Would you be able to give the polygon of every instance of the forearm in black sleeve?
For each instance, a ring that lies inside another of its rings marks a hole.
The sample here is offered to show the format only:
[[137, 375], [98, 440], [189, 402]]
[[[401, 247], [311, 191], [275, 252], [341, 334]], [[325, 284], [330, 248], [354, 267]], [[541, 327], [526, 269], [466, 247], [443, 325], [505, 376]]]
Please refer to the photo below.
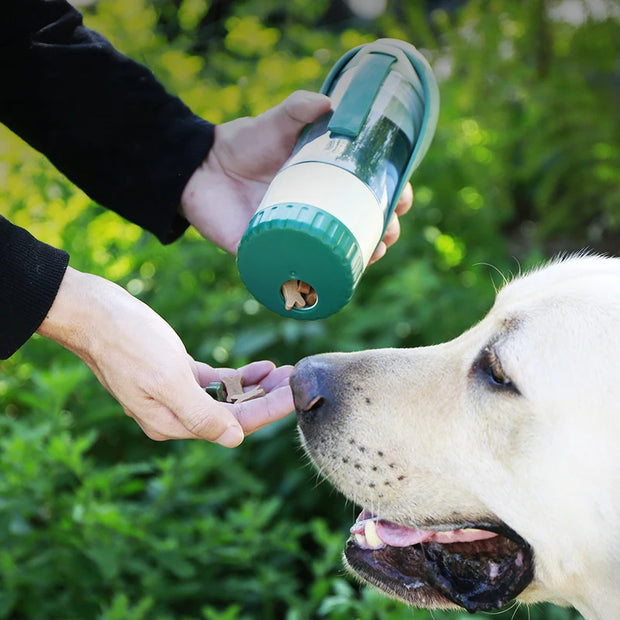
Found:
[[12, 224], [0, 215], [0, 359], [6, 359], [25, 343], [38, 328], [44, 319], [55, 298], [66, 269], [69, 257], [66, 252], [56, 249], [37, 240], [26, 231]]
[[55, 166], [96, 201], [152, 232], [164, 243], [175, 240], [188, 224], [177, 214], [181, 193], [188, 179], [205, 157], [213, 142], [213, 126], [195, 115], [176, 97], [169, 95], [148, 69], [117, 52], [105, 38], [82, 25], [82, 15], [64, 0], [4, 0], [0, 25], [0, 120], [35, 148], [45, 154]]

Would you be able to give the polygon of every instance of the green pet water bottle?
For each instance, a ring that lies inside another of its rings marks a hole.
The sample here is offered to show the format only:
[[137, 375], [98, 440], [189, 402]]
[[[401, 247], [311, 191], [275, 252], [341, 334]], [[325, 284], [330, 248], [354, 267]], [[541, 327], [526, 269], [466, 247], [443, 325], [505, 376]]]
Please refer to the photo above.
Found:
[[337, 312], [350, 300], [363, 272], [382, 237], [402, 190], [427, 151], [435, 130], [439, 108], [439, 95], [436, 81], [428, 62], [413, 45], [395, 39], [381, 39], [349, 51], [332, 68], [321, 89], [332, 100], [332, 109], [305, 128], [291, 156], [272, 181], [257, 212], [251, 220], [238, 248], [237, 264], [242, 280], [258, 301], [281, 315], [298, 319], [319, 319]]

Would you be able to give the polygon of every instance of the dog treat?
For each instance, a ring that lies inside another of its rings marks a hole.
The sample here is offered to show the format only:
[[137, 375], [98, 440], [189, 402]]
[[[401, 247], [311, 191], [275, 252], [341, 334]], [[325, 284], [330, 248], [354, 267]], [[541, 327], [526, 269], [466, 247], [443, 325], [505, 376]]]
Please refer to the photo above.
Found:
[[222, 376], [222, 382], [224, 386], [227, 401], [232, 403], [232, 396], [236, 395], [243, 394], [243, 383], [242, 376], [240, 373], [236, 373], [228, 376]]
[[287, 280], [282, 286], [281, 290], [284, 298], [286, 310], [290, 310], [295, 307], [302, 308], [306, 306], [306, 302], [298, 290], [298, 280]]
[[246, 392], [243, 391], [243, 379], [241, 373], [236, 373], [222, 378], [222, 381], [212, 382], [205, 388], [206, 392], [215, 399], [221, 402], [239, 403], [261, 397], [265, 395], [264, 389], [259, 384]]
[[243, 402], [264, 396], [265, 392], [263, 388], [259, 385], [257, 385], [251, 390], [237, 394], [233, 394], [228, 397], [230, 402], [238, 404]]
[[316, 291], [305, 281], [292, 279], [287, 281], [282, 285], [281, 290], [285, 303], [285, 310], [291, 310], [294, 308], [303, 308], [309, 306], [313, 306], [316, 302], [318, 298]]
[[307, 295], [311, 290], [311, 288], [309, 284], [303, 281], [299, 280], [297, 282], [297, 289], [299, 293], [303, 295]]
[[308, 306], [314, 306], [318, 300], [318, 296], [315, 290], [314, 289], [310, 289], [310, 290], [306, 296], [305, 299]]

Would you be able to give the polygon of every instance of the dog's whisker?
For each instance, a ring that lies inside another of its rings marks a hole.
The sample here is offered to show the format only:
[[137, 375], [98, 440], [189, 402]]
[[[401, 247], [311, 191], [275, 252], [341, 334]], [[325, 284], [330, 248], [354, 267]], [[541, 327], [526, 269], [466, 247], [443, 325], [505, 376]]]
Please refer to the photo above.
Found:
[[[473, 266], [485, 266], [490, 268], [499, 274], [502, 280], [502, 285], [504, 286], [508, 284], [510, 280], [498, 267], [490, 263], [484, 262], [478, 262]], [[496, 295], [501, 288], [496, 285], [495, 281], [491, 277], [491, 282], [494, 289]]]
[[[511, 617], [511, 620], [514, 620], [521, 606], [522, 606], [520, 602], [515, 600], [508, 608], [506, 611], [514, 610]], [[529, 608], [527, 608], [528, 619], [531, 616]]]

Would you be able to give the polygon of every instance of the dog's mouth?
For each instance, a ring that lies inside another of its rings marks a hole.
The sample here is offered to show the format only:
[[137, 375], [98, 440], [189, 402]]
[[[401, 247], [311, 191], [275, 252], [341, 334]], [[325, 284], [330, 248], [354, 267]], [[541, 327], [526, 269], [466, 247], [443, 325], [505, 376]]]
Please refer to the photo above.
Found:
[[425, 530], [402, 526], [375, 517], [364, 509], [351, 529], [352, 536], [347, 543], [345, 556], [348, 566], [366, 580], [393, 596], [413, 605], [429, 607], [448, 607], [456, 604], [470, 612], [498, 610], [524, 590], [533, 578], [533, 560], [531, 547], [512, 530], [503, 524], [463, 524], [457, 529], [445, 530], [441, 528]]

